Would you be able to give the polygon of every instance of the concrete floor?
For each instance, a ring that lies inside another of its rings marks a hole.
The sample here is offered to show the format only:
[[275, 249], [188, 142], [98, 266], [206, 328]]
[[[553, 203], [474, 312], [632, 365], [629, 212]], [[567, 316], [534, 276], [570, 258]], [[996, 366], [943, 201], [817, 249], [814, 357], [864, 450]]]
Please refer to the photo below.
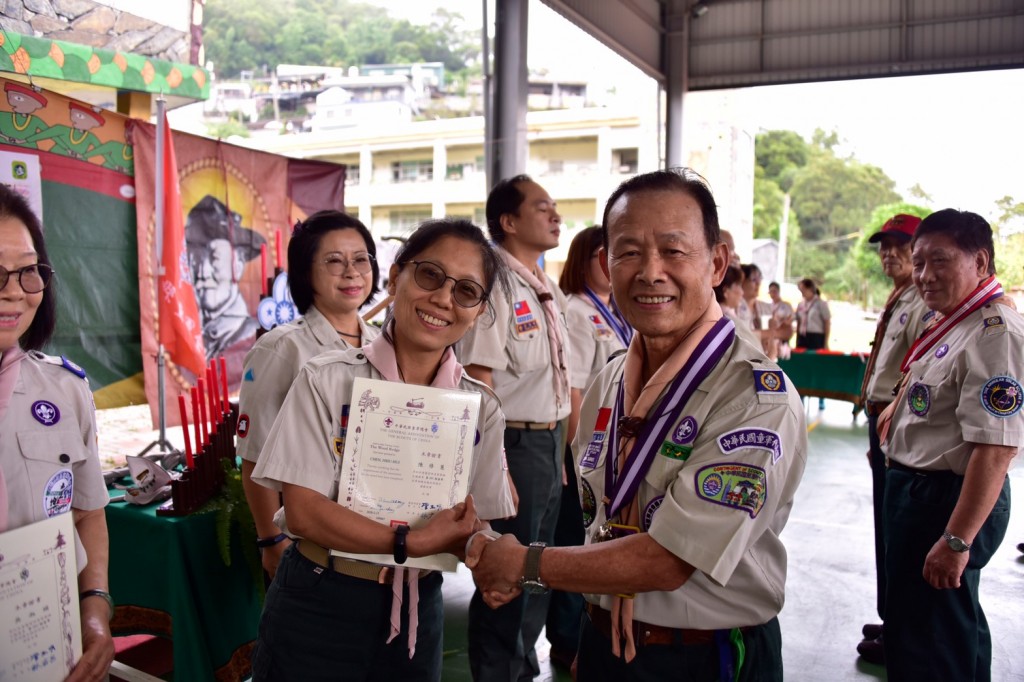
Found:
[[[789, 523], [782, 536], [789, 553], [787, 603], [781, 615], [786, 680], [838, 682], [887, 679], [884, 668], [859, 661], [856, 650], [862, 624], [876, 621], [870, 476], [865, 454], [867, 447], [867, 429], [865, 417], [852, 418], [849, 403], [828, 401], [824, 412], [817, 411], [817, 400], [811, 400], [808, 413], [809, 441], [808, 464]], [[982, 601], [993, 635], [993, 681], [1024, 680], [1024, 559], [1015, 546], [1024, 540], [1024, 515], [1019, 502], [1012, 514], [1009, 531], [1003, 544], [982, 575]], [[468, 603], [473, 589], [470, 573], [462, 566], [458, 574], [446, 577], [444, 588], [446, 614], [444, 680], [451, 682], [470, 680], [466, 641]], [[543, 635], [537, 649], [543, 670], [538, 680], [570, 680], [568, 674], [551, 668]], [[1024, 469], [1019, 456], [1010, 475], [1015, 489], [1024, 491]]]

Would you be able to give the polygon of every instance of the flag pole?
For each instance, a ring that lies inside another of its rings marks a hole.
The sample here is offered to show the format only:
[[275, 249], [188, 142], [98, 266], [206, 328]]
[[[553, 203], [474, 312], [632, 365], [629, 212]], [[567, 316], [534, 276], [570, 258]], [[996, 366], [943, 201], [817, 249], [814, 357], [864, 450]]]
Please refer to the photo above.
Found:
[[[166, 119], [165, 113], [166, 101], [162, 94], [156, 99], [157, 109], [157, 119], [155, 185], [155, 216], [157, 279], [162, 275], [164, 270], [163, 257], [164, 215], [165, 209], [164, 158], [166, 151], [164, 147]], [[168, 440], [166, 434], [165, 348], [162, 341], [159, 345], [156, 359], [158, 375], [158, 411], [159, 431], [158, 438], [140, 452], [138, 456], [142, 456], [154, 448], [158, 451], [152, 455], [151, 459], [161, 459], [165, 469], [173, 468], [181, 457], [181, 453]], [[157, 323], [159, 326], [159, 304], [156, 308]]]

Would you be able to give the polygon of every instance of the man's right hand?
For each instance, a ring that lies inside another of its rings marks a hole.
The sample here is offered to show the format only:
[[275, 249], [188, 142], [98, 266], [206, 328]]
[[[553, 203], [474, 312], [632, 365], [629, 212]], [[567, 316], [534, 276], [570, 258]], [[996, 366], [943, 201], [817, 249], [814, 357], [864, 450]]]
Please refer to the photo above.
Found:
[[276, 544], [261, 550], [261, 560], [263, 568], [273, 580], [284, 552], [292, 543], [292, 539], [286, 539]]

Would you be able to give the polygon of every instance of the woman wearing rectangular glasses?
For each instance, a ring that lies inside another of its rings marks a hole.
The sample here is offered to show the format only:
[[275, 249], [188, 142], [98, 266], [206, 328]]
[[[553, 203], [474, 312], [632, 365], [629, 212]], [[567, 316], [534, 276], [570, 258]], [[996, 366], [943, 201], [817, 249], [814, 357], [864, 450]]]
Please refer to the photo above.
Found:
[[[488, 520], [514, 515], [515, 504], [502, 459], [504, 420], [497, 399], [486, 387], [466, 376], [451, 347], [484, 315], [491, 295], [504, 295], [506, 276], [503, 267], [478, 227], [464, 220], [445, 219], [425, 222], [408, 238], [391, 269], [388, 287], [395, 300], [381, 336], [360, 348], [327, 353], [306, 364], [291, 388], [251, 478], [283, 493], [284, 505], [279, 525], [299, 541], [286, 551], [267, 596], [253, 658], [254, 680], [348, 679], [353, 680], [439, 680], [441, 673], [443, 614], [440, 573], [433, 572], [415, 577], [418, 596], [410, 601], [409, 583], [401, 585], [403, 609], [393, 609], [393, 586], [374, 565], [328, 556], [331, 549], [356, 553], [396, 555], [402, 539], [409, 557], [427, 556], [445, 552], [461, 556], [467, 538]], [[437, 512], [427, 525], [404, 534], [335, 503], [342, 460], [334, 453], [343, 434], [339, 418], [346, 413], [354, 380], [359, 377], [480, 393], [482, 398], [469, 482], [470, 498], [452, 508]]]
[[379, 271], [375, 243], [368, 229], [356, 218], [335, 210], [326, 210], [315, 213], [296, 225], [288, 245], [289, 287], [296, 307], [303, 317], [291, 323], [277, 327], [258, 339], [245, 358], [239, 401], [237, 450], [242, 459], [242, 481], [256, 528], [263, 567], [269, 578], [273, 578], [283, 553], [291, 541], [274, 523], [273, 516], [280, 507], [280, 498], [277, 492], [251, 482], [251, 475], [275, 418], [294, 379], [307, 361], [326, 351], [360, 346], [376, 337], [379, 332], [361, 319], [359, 311], [378, 290]]

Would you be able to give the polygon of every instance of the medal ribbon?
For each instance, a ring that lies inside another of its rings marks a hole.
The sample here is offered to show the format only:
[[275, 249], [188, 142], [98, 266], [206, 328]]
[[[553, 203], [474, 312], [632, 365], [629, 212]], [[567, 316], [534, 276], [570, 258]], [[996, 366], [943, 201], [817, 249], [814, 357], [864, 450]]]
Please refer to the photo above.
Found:
[[606, 504], [606, 517], [610, 520], [634, 498], [641, 482], [658, 451], [658, 446], [675, 423], [695, 390], [716, 366], [731, 345], [735, 336], [735, 324], [723, 315], [701, 341], [668, 389], [659, 409], [660, 413], [645, 422], [621, 471], [617, 471], [618, 429], [618, 420], [624, 413], [624, 387], [620, 381], [610, 427], [609, 447], [605, 463], [605, 491], [611, 502]]
[[993, 300], [1003, 295], [1003, 289], [993, 274], [982, 282], [958, 307], [951, 315], [945, 318], [933, 327], [925, 331], [913, 344], [903, 359], [900, 370], [906, 374], [910, 365], [924, 355], [947, 333], [966, 317], [989, 303]]
[[624, 347], [628, 347], [633, 334], [633, 329], [623, 317], [614, 302], [614, 299], [610, 299], [610, 306], [606, 305], [590, 288], [585, 286], [584, 293], [598, 311], [601, 316], [608, 324], [612, 329]]

